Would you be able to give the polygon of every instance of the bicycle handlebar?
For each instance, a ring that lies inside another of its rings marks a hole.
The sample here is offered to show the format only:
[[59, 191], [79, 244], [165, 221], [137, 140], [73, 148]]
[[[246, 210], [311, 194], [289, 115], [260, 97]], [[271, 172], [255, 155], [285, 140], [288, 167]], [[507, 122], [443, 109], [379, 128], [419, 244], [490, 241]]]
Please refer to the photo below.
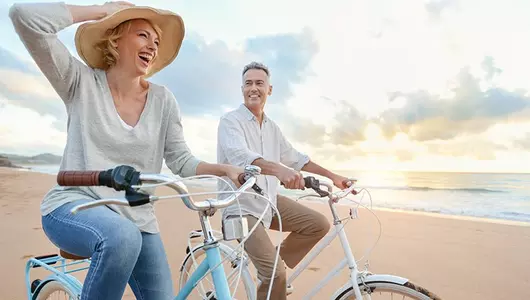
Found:
[[[321, 197], [330, 197], [332, 201], [336, 201], [352, 192], [358, 193], [354, 191], [354, 183], [357, 181], [354, 179], [349, 179], [342, 184], [350, 186], [347, 188], [342, 190], [340, 196], [331, 193], [333, 186], [332, 184], [325, 182], [320, 182], [317, 178], [310, 176], [306, 176], [308, 177], [304, 177], [304, 185], [306, 188], [310, 188], [314, 190]], [[319, 186], [325, 186], [327, 189], [327, 191], [322, 190]]]
[[78, 171], [60, 171], [57, 176], [57, 183], [62, 186], [107, 186], [105, 187], [113, 188], [118, 191], [125, 190], [132, 185], [137, 185], [140, 181], [140, 172], [136, 171], [132, 166], [122, 165], [111, 169], [106, 170]]
[[[314, 188], [319, 189], [319, 185], [323, 185], [327, 187], [330, 192], [332, 188], [330, 184], [326, 183], [320, 183], [320, 181], [314, 177], [312, 176], [306, 176], [308, 177], [303, 177], [304, 181], [304, 187], [309, 188], [316, 189]], [[343, 185], [351, 187], [356, 180], [354, 179], [348, 178], [350, 179], [345, 179], [342, 183]], [[285, 184], [284, 183], [280, 181], [280, 185], [285, 186]], [[354, 189], [352, 189], [348, 192], [350, 192]]]
[[117, 191], [126, 190], [125, 199], [104, 199], [92, 201], [75, 207], [71, 210], [74, 214], [78, 211], [97, 206], [110, 204], [136, 206], [146, 204], [160, 199], [160, 197], [146, 194], [135, 191], [132, 187], [140, 185], [144, 183], [165, 184], [180, 194], [180, 196], [186, 206], [190, 209], [198, 211], [205, 211], [211, 209], [223, 208], [231, 205], [242, 192], [253, 186], [256, 182], [256, 176], [262, 172], [260, 167], [252, 165], [246, 166], [243, 173], [238, 176], [239, 183], [243, 185], [227, 198], [222, 200], [216, 200], [208, 199], [204, 201], [194, 202], [187, 189], [183, 183], [174, 181], [174, 178], [160, 174], [143, 174], [137, 171], [133, 167], [123, 165], [104, 171], [59, 171], [57, 178], [57, 183], [62, 186], [105, 186], [113, 188]]

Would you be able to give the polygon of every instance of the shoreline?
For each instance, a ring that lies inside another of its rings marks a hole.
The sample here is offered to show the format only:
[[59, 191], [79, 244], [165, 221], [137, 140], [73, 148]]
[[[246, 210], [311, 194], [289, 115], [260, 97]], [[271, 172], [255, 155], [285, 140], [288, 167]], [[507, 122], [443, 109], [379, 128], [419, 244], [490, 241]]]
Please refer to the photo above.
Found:
[[[393, 212], [433, 217], [446, 219], [450, 219], [470, 221], [497, 224], [517, 226], [530, 227], [530, 221], [522, 221], [491, 217], [472, 216], [466, 215], [427, 211], [402, 209], [396, 208], [374, 207], [370, 209], [376, 211]], [[7, 170], [22, 172], [28, 172], [47, 175], [50, 176], [56, 176], [53, 174], [38, 171], [23, 167], [19, 168], [4, 167], [0, 167], [0, 170], [4, 169]], [[327, 205], [327, 201], [314, 201], [302, 199], [300, 201], [311, 204], [315, 203], [320, 204]], [[352, 207], [356, 205], [354, 204], [338, 203], [336, 207]], [[367, 209], [360, 206], [359, 209]]]
[[402, 213], [414, 215], [418, 215], [432, 217], [447, 219], [461, 220], [466, 221], [480, 222], [493, 224], [506, 225], [520, 226], [525, 227], [530, 227], [530, 222], [512, 220], [496, 218], [486, 217], [469, 216], [463, 215], [455, 215], [443, 213], [429, 212], [418, 211], [387, 208], [378, 207], [371, 209], [381, 211]]

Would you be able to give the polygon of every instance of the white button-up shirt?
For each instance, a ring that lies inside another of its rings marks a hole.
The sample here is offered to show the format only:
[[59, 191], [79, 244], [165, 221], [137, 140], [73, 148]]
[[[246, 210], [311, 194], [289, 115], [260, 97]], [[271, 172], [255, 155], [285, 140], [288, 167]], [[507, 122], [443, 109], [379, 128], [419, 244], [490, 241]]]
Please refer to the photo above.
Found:
[[[239, 108], [227, 113], [221, 117], [218, 128], [217, 159], [218, 163], [227, 164], [243, 167], [250, 164], [256, 159], [261, 158], [271, 162], [280, 163], [295, 170], [300, 171], [303, 166], [309, 162], [309, 157], [293, 148], [283, 135], [279, 127], [270, 119], [265, 114], [261, 127], [257, 119], [245, 105], [241, 104]], [[239, 206], [236, 201], [232, 206], [225, 208], [223, 212], [223, 219], [230, 215], [249, 214], [259, 218], [269, 203], [261, 197], [247, 194], [242, 194], [239, 198]], [[275, 206], [277, 192], [280, 182], [275, 176], [261, 174], [256, 182]], [[268, 229], [273, 215], [271, 207], [266, 213], [263, 219], [263, 225]], [[220, 182], [218, 186], [222, 191], [232, 190], [225, 184]], [[221, 199], [230, 195], [220, 195]], [[234, 185], [230, 183], [235, 190]]]

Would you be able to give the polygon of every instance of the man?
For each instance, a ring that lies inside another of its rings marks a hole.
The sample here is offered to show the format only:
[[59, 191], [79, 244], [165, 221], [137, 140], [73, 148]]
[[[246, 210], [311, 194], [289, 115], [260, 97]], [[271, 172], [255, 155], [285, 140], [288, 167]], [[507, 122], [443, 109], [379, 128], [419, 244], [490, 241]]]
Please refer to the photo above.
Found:
[[[329, 231], [330, 225], [327, 219], [321, 214], [299, 203], [277, 193], [280, 182], [288, 189], [304, 189], [304, 182], [300, 170], [324, 176], [333, 181], [334, 185], [342, 189], [348, 179], [332, 172], [311, 161], [309, 157], [293, 148], [283, 135], [280, 129], [264, 112], [267, 97], [272, 94], [269, 69], [261, 63], [253, 62], [244, 67], [242, 74], [243, 80], [242, 91], [245, 102], [237, 109], [227, 113], [221, 117], [218, 129], [218, 141], [217, 152], [218, 162], [240, 166], [252, 164], [261, 167], [263, 176], [259, 176], [257, 184], [276, 206], [280, 215], [284, 232], [291, 232], [281, 245], [280, 252], [270, 299], [278, 300], [286, 299], [286, 274], [284, 264], [293, 269], [322, 237]], [[279, 230], [279, 224], [274, 212], [270, 208], [260, 224], [245, 243], [245, 250], [258, 271], [258, 278], [262, 283], [258, 289], [258, 299], [266, 299], [274, 265], [276, 249], [266, 232], [266, 228]], [[262, 198], [249, 194], [240, 196], [240, 203], [226, 208], [223, 212], [223, 218], [230, 216], [246, 215], [249, 228], [253, 227], [269, 203]], [[228, 190], [225, 184], [221, 189]]]

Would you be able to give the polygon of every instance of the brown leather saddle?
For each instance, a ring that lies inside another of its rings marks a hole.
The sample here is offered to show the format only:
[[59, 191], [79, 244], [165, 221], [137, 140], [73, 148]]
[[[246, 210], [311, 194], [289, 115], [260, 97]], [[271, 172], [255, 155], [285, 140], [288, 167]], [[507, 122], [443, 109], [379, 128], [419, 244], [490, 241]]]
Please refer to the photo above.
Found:
[[61, 249], [59, 255], [64, 258], [66, 259], [77, 260], [81, 260], [88, 259], [91, 257], [84, 257], [75, 255], [67, 252]]

